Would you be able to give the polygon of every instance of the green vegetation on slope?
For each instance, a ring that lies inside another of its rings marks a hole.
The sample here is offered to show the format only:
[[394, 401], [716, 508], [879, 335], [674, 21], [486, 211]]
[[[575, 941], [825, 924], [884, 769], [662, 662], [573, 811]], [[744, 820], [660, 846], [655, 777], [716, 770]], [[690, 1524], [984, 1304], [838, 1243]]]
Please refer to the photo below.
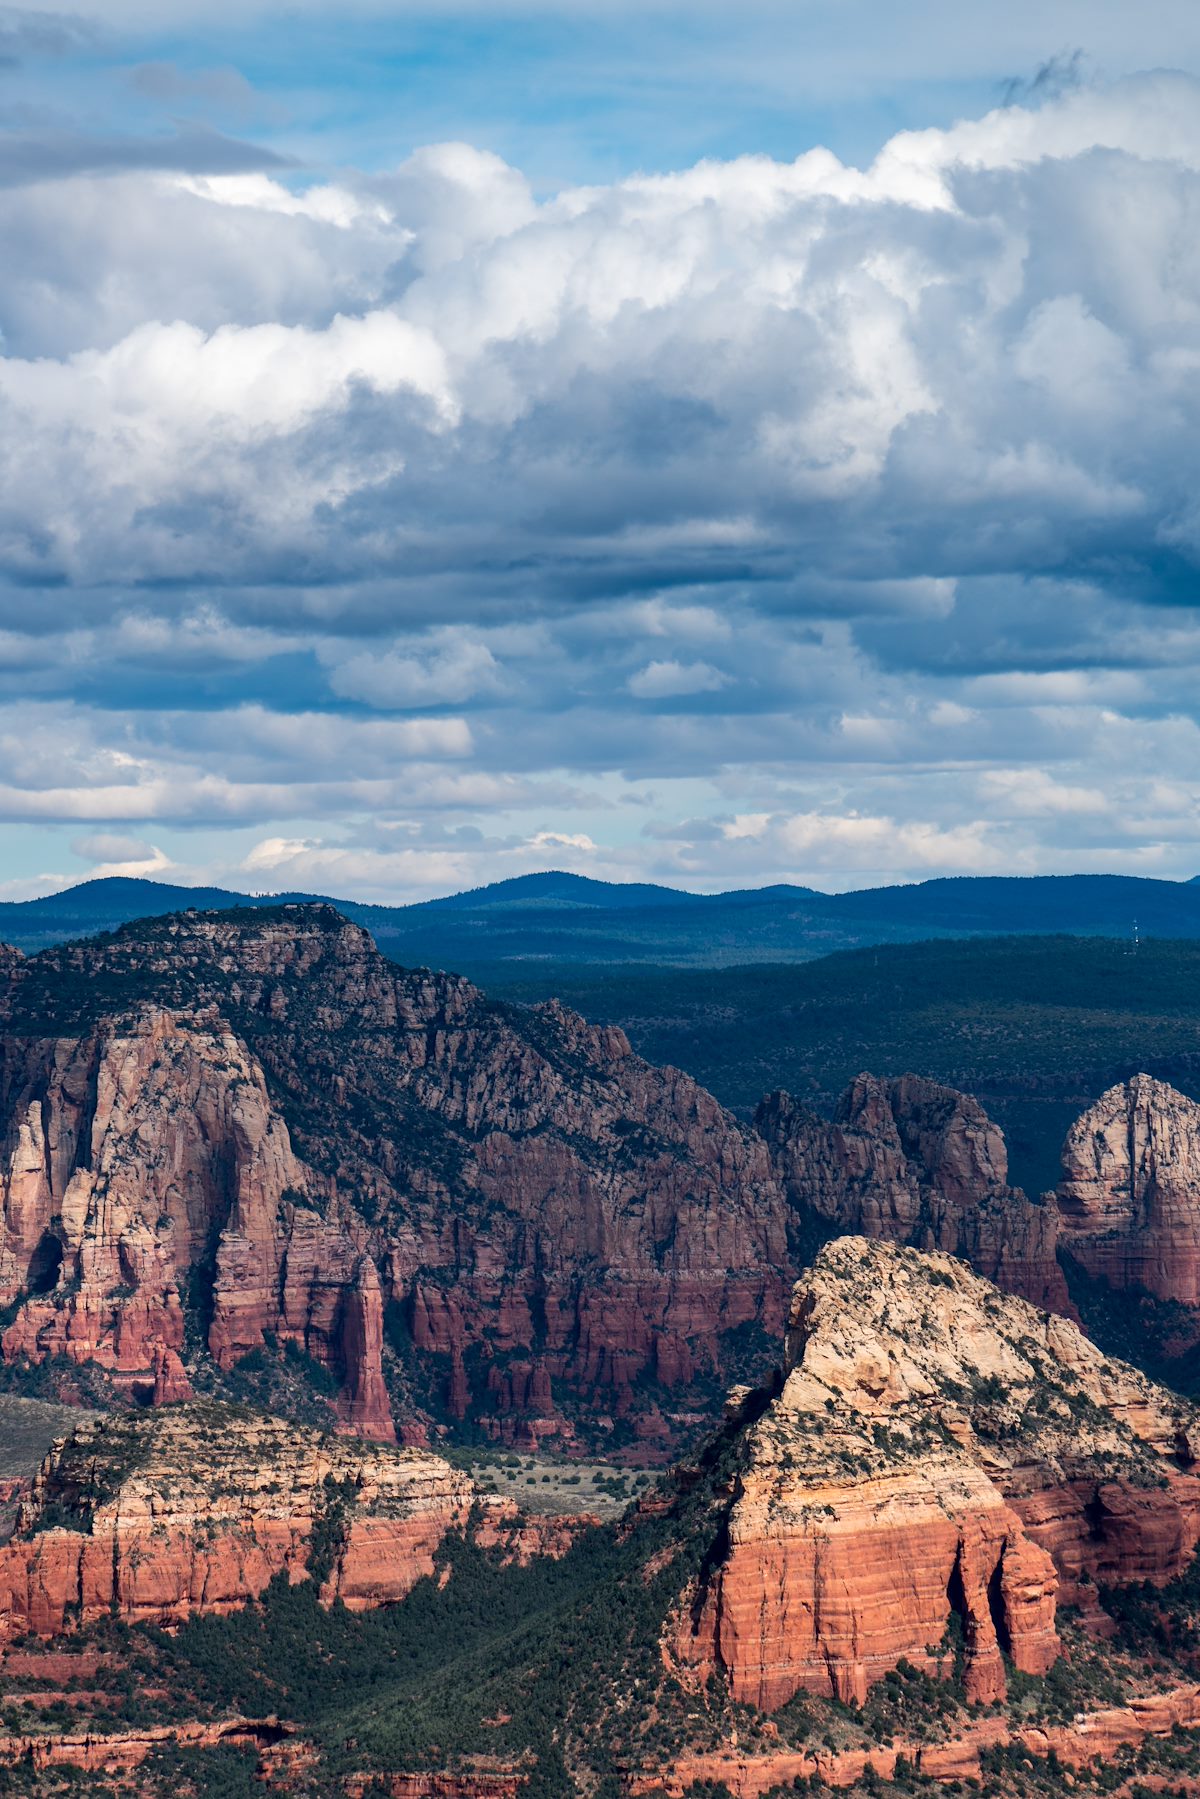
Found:
[[829, 1110], [848, 1081], [864, 1070], [883, 1076], [917, 1072], [975, 1094], [1006, 1131], [1013, 1182], [1037, 1193], [1057, 1179], [1059, 1147], [1070, 1123], [1109, 1085], [1145, 1070], [1200, 1098], [1200, 941], [1145, 941], [1135, 955], [1121, 940], [1063, 937], [1009, 937], [928, 942], [845, 952], [800, 966], [760, 966], [705, 970], [631, 966], [593, 970], [560, 964], [521, 970], [479, 960], [465, 971], [496, 997], [529, 1004], [554, 995], [596, 1022], [619, 1023], [648, 1060], [682, 1067], [745, 1117], [767, 1091], [784, 1086], [818, 1110]]
[[[522, 876], [446, 898], [395, 907], [335, 898], [341, 913], [368, 928], [386, 951], [407, 964], [459, 968], [475, 957], [482, 942], [495, 960], [562, 960], [579, 966], [637, 961], [699, 967], [770, 961], [795, 963], [857, 945], [1016, 932], [1127, 936], [1136, 917], [1149, 936], [1200, 936], [1200, 884], [1115, 875], [941, 878], [920, 883], [831, 894], [789, 884], [703, 895], [649, 885], [606, 883], [559, 871]], [[31, 950], [171, 910], [256, 906], [316, 899], [315, 895], [246, 896], [215, 888], [191, 889], [110, 876], [34, 901], [0, 903], [0, 940]]]

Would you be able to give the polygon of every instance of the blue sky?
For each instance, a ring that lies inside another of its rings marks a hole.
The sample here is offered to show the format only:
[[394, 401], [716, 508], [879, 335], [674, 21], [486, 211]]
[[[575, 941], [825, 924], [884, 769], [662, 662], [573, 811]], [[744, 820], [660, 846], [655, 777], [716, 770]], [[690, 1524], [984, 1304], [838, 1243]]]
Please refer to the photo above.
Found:
[[711, 888], [790, 878], [832, 888], [936, 874], [1112, 868], [1181, 878], [1200, 868], [1196, 446], [1200, 394], [1200, 10], [1189, 4], [885, 5], [876, 0], [796, 0], [792, 5], [292, 6], [112, 2], [96, 13], [0, 6], [0, 893], [19, 897], [110, 870], [405, 899], [548, 865]]

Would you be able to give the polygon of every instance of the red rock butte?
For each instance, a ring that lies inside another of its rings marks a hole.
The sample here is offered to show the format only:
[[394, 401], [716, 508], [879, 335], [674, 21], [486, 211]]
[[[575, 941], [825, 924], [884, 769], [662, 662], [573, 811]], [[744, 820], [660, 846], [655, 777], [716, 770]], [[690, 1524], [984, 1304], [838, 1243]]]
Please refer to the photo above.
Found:
[[681, 1600], [664, 1641], [668, 1659], [701, 1677], [723, 1669], [735, 1697], [769, 1711], [801, 1689], [856, 1701], [902, 1657], [932, 1673], [949, 1673], [960, 1658], [969, 1697], [987, 1700], [1004, 1693], [1004, 1656], [1025, 1673], [1044, 1673], [1057, 1658], [1056, 1607], [1070, 1601], [1105, 1629], [1095, 1596], [1097, 1585], [1169, 1580], [1190, 1562], [1200, 1531], [1200, 1412], [1125, 1365], [1104, 1357], [1074, 1324], [996, 1290], [951, 1256], [929, 1255], [856, 1237], [829, 1244], [794, 1292], [782, 1389], [743, 1426], [720, 1554]]

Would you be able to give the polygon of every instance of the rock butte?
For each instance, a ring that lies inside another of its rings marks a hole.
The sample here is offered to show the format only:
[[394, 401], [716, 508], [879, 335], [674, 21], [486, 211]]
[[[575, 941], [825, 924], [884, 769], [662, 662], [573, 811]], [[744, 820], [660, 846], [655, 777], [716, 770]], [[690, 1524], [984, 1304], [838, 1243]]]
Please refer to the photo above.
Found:
[[[475, 1505], [478, 1540], [523, 1561], [532, 1553], [562, 1553], [581, 1520], [519, 1517], [512, 1502], [478, 1495], [470, 1478], [430, 1452], [360, 1444], [236, 1407], [199, 1400], [149, 1413], [123, 1413], [87, 1420], [48, 1454], [20, 1511], [14, 1537], [0, 1549], [0, 1643], [29, 1631], [48, 1637], [115, 1613], [128, 1622], [176, 1624], [194, 1612], [225, 1613], [243, 1606], [281, 1572], [293, 1583], [316, 1573], [323, 1603], [339, 1599], [352, 1611], [401, 1600], [434, 1566], [434, 1554], [449, 1530], [464, 1530]], [[314, 1530], [323, 1542], [323, 1565], [314, 1569]]]
[[1096, 1584], [1168, 1580], [1190, 1562], [1200, 1531], [1199, 1412], [1132, 1369], [1104, 1357], [1074, 1324], [993, 1289], [954, 1258], [846, 1237], [826, 1247], [793, 1296], [782, 1386], [773, 1399], [744, 1395], [735, 1477], [719, 1548], [702, 1582], [684, 1595], [663, 1641], [668, 1660], [700, 1678], [722, 1668], [736, 1698], [769, 1711], [801, 1689], [856, 1701], [902, 1657], [930, 1672], [948, 1672], [959, 1650], [969, 1696], [986, 1701], [1005, 1692], [1004, 1653], [1024, 1672], [1045, 1673], [1057, 1656], [1056, 1604], [1074, 1602], [1102, 1629]]

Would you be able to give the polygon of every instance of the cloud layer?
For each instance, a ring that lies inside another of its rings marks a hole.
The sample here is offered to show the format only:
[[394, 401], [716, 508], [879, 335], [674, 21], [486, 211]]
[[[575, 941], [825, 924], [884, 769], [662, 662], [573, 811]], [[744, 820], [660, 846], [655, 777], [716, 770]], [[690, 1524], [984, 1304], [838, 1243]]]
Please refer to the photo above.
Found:
[[389, 172], [304, 184], [227, 151], [99, 172], [64, 163], [0, 189], [0, 762], [0, 817], [24, 829], [60, 825], [80, 862], [401, 896], [557, 864], [711, 887], [786, 877], [836, 886], [940, 872], [1096, 868], [1190, 875], [1197, 863], [1200, 506], [1193, 471], [1200, 412], [1200, 83], [1180, 74], [1039, 94], [948, 130], [901, 133], [862, 171], [817, 148], [786, 164], [754, 156], [538, 197], [518, 171], [466, 144], [432, 146]]

